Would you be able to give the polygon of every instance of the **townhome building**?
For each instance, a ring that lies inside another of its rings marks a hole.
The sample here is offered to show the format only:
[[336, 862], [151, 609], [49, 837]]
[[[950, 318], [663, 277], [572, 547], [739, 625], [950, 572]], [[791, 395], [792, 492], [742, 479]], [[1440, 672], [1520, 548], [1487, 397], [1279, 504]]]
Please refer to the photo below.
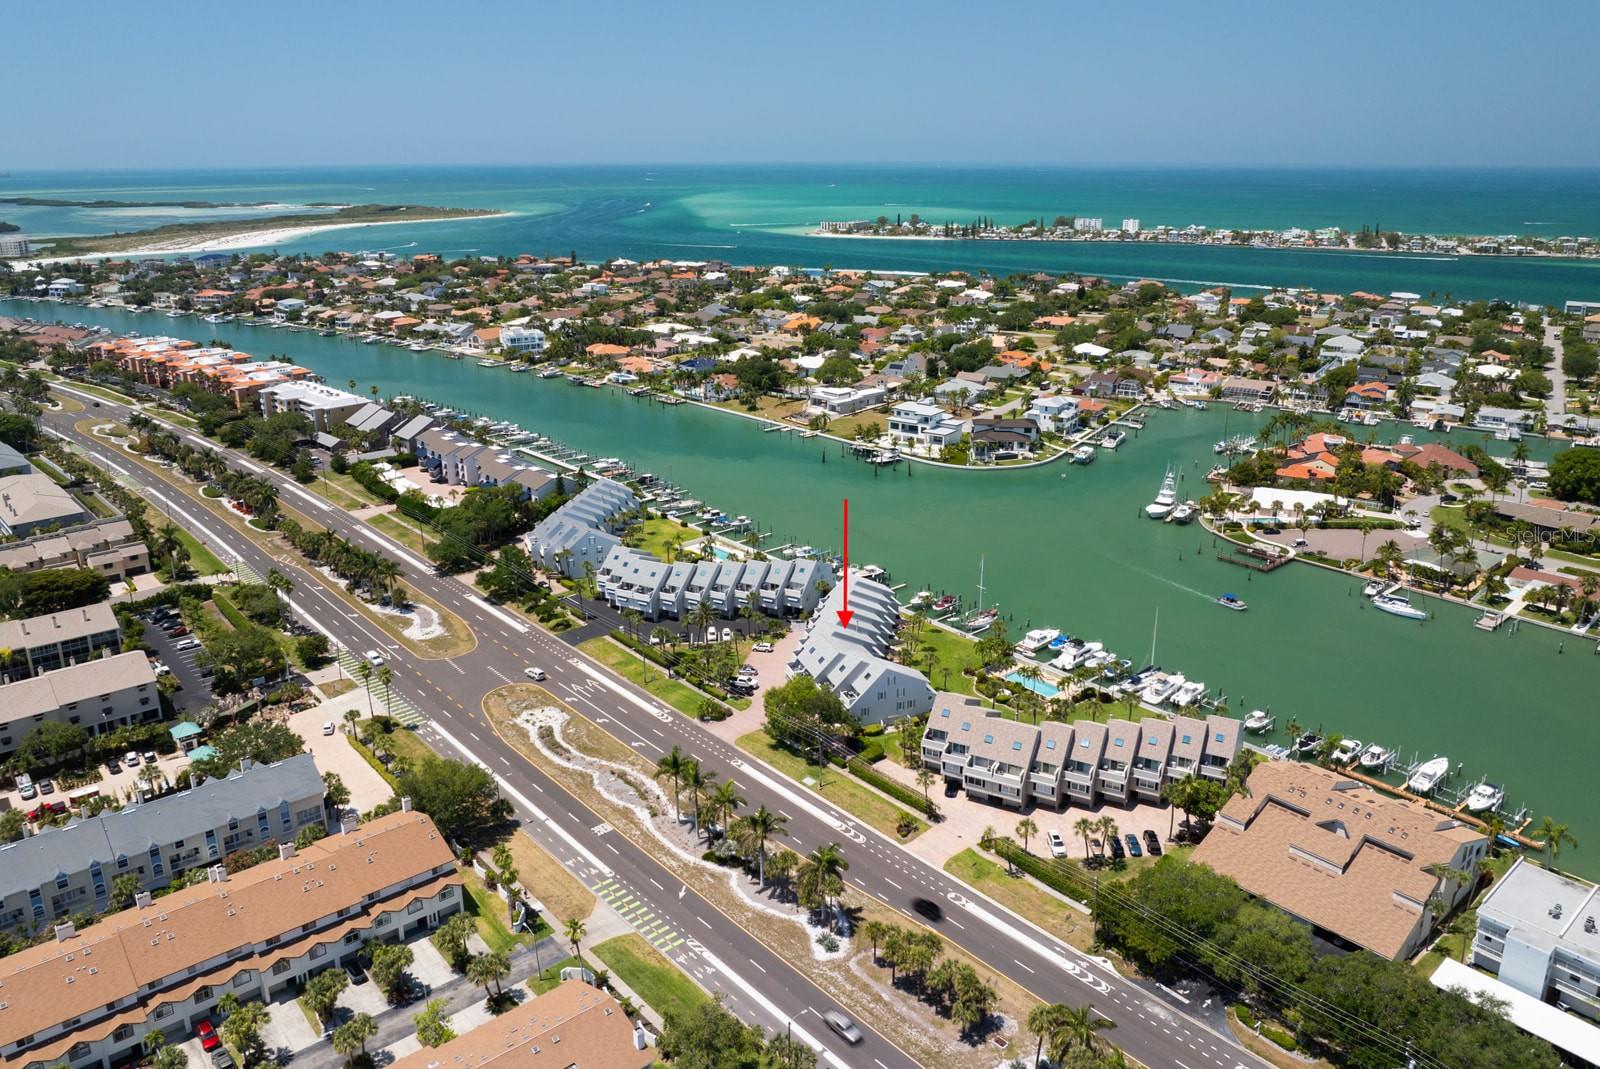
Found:
[[1101, 803], [1159, 802], [1164, 784], [1198, 774], [1221, 781], [1242, 745], [1236, 721], [1224, 716], [1153, 718], [1136, 723], [1114, 718], [1108, 721], [1046, 721], [1036, 726], [1007, 720], [972, 697], [944, 692], [936, 694], [921, 745], [922, 764], [973, 796], [1021, 809], [1033, 804], [1061, 809], [1073, 804], [1088, 807]]
[[310, 754], [301, 754], [273, 764], [246, 764], [222, 779], [207, 780], [185, 791], [76, 819], [63, 828], [50, 827], [0, 848], [0, 928], [35, 929], [67, 914], [105, 911], [115, 880], [129, 873], [137, 877], [142, 890], [158, 890], [189, 869], [216, 864], [235, 852], [275, 843], [292, 842], [303, 828], [325, 824], [325, 784]]
[[354, 967], [367, 940], [397, 942], [417, 937], [462, 908], [461, 882], [450, 846], [427, 816], [404, 809], [298, 849], [284, 843], [278, 858], [230, 875], [221, 863], [207, 869], [207, 879], [157, 899], [140, 891], [133, 906], [79, 931], [71, 922], [56, 925], [53, 939], [0, 961], [0, 1064], [22, 1068], [63, 1063], [75, 1069], [106, 1069], [140, 1059], [154, 1031], [171, 1043], [189, 1038], [198, 1022], [212, 1018], [223, 995], [267, 1004], [292, 999], [305, 980], [329, 967]]
[[806, 633], [788, 666], [789, 677], [804, 673], [834, 692], [859, 723], [879, 723], [929, 711], [935, 694], [924, 675], [915, 669], [891, 661], [888, 656], [900, 623], [900, 603], [886, 584], [852, 576], [849, 581], [852, 618], [848, 627], [841, 626], [837, 613], [844, 608], [843, 585], [834, 587], [812, 616]]
[[446, 1066], [474, 1069], [648, 1069], [656, 1060], [643, 1027], [631, 1021], [615, 998], [575, 977], [434, 1048], [425, 1047], [389, 1063], [389, 1069], [442, 1069]]
[[0, 546], [0, 569], [19, 573], [64, 568], [84, 568], [115, 582], [149, 571], [149, 554], [145, 543], [134, 535], [132, 526], [126, 519], [115, 518], [94, 521]]
[[525, 538], [526, 549], [536, 564], [548, 571], [556, 571], [569, 578], [585, 575], [585, 564], [594, 569], [599, 568], [612, 548], [620, 544], [618, 516], [635, 511], [639, 505], [637, 497], [626, 486], [611, 480], [599, 479], [589, 485], [538, 524]]
[[47, 721], [78, 726], [93, 736], [108, 733], [120, 727], [159, 719], [163, 713], [155, 675], [145, 654], [136, 650], [81, 663], [0, 685], [0, 757], [14, 752], [35, 728]]
[[120, 653], [122, 648], [120, 625], [108, 601], [19, 620], [0, 621], [0, 648], [9, 651], [9, 658], [0, 668], [0, 680], [15, 681], [109, 654]]
[[270, 416], [283, 412], [293, 412], [307, 417], [315, 431], [330, 433], [356, 412], [371, 403], [369, 399], [318, 382], [302, 381], [280, 383], [262, 388], [258, 395], [261, 411], [264, 416]]
[[1471, 964], [1498, 977], [1499, 981], [1516, 991], [1594, 1021], [1600, 1021], [1600, 890], [1592, 883], [1548, 870], [1520, 856], [1478, 905], [1476, 930], [1471, 950]]

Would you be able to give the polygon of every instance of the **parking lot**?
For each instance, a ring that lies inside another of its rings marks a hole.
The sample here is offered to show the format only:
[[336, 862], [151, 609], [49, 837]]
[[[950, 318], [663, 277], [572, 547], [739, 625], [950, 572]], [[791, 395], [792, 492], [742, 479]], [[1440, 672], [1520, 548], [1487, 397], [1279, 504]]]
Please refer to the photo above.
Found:
[[159, 626], [146, 621], [144, 632], [144, 640], [155, 655], [155, 663], [165, 665], [181, 686], [171, 694], [174, 709], [180, 718], [205, 707], [211, 697], [210, 679], [202, 672], [198, 660], [201, 650], [197, 640], [187, 641], [188, 635], [169, 635]]

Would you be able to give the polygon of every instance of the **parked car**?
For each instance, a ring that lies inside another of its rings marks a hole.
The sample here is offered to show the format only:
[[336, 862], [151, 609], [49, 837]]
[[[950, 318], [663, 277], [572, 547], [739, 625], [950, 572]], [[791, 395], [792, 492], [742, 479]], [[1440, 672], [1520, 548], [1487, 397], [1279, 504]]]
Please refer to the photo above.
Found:
[[1152, 830], [1146, 829], [1143, 834], [1144, 843], [1151, 856], [1160, 856], [1162, 851], [1160, 840], [1156, 833]]
[[1130, 856], [1135, 858], [1142, 857], [1143, 852], [1137, 836], [1134, 833], [1130, 832], [1125, 835], [1127, 850]]
[[375, 669], [384, 667], [385, 662], [384, 657], [376, 650], [369, 650], [364, 655], [367, 662]]
[[548, 678], [545, 671], [539, 668], [530, 666], [525, 669], [524, 673], [527, 678], [536, 681], [544, 681]]
[[721, 640], [725, 642], [733, 641], [734, 635], [731, 627], [724, 626], [721, 630]]
[[1113, 860], [1122, 860], [1127, 856], [1121, 840], [1113, 836], [1108, 838], [1106, 842], [1110, 855]]
[[773, 652], [774, 648], [773, 644], [768, 641], [759, 641], [754, 644], [752, 648], [753, 652], [766, 653]]
[[166, 629], [166, 633], [169, 637], [176, 638], [186, 636], [190, 633], [188, 628], [185, 625], [180, 624]]
[[335, 734], [336, 730], [335, 725], [333, 721], [325, 721], [322, 730], [322, 734], [325, 736], [331, 736]]
[[216, 1050], [222, 1044], [210, 1020], [203, 1020], [195, 1027], [195, 1036], [200, 1040], [203, 1050], [208, 1052]]
[[37, 787], [40, 795], [49, 795], [55, 793], [55, 787], [53, 783], [49, 778], [38, 781]]
[[188, 637], [181, 640], [175, 644], [174, 648], [180, 652], [185, 652], [200, 648], [201, 643], [193, 637]]
[[134, 751], [128, 751], [123, 757], [123, 763], [129, 767], [134, 767], [140, 765], [140, 757], [138, 753]]
[[213, 1069], [235, 1069], [235, 1063], [224, 1046], [209, 1053]]
[[863, 1037], [859, 1028], [851, 1018], [836, 1010], [828, 1010], [822, 1015], [826, 1024], [835, 1032], [849, 1043], [853, 1045], [861, 1042]]
[[956, 797], [960, 789], [960, 782], [946, 779], [945, 783], [945, 787], [944, 791], [945, 797], [950, 798]]
[[25, 773], [19, 775], [16, 779], [17, 786], [22, 799], [27, 800], [31, 800], [37, 796], [37, 789], [29, 776]]
[[1052, 830], [1047, 833], [1046, 838], [1053, 857], [1059, 858], [1063, 858], [1067, 856], [1067, 849], [1063, 838], [1059, 832]]
[[144, 761], [148, 764], [155, 764], [158, 759], [158, 755], [153, 751], [146, 751], [143, 755]]
[[119, 761], [116, 757], [111, 757], [106, 760], [105, 767], [107, 773], [115, 774], [121, 770], [121, 765]]

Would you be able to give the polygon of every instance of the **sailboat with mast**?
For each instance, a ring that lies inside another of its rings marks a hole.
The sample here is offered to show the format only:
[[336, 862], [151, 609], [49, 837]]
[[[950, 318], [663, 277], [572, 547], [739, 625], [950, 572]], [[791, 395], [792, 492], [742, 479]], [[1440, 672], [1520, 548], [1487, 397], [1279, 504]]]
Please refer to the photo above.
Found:
[[985, 558], [980, 557], [980, 573], [977, 587], [978, 595], [976, 612], [961, 624], [963, 630], [973, 634], [977, 634], [987, 630], [999, 616], [999, 609], [997, 605], [984, 609], [983, 602], [986, 589], [984, 581]]

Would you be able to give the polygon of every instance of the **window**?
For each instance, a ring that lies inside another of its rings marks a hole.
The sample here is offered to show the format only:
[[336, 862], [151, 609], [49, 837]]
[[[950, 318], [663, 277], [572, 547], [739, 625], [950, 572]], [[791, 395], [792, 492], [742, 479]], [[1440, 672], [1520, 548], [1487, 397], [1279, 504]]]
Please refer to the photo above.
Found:
[[419, 899], [411, 902], [407, 909], [407, 914], [414, 914], [420, 912], [424, 907], [423, 901]]
[[273, 964], [272, 971], [272, 975], [281, 975], [291, 970], [291, 963], [287, 960], [281, 960]]
[[160, 1020], [171, 1016], [175, 1010], [171, 1003], [164, 1003], [157, 1007], [154, 1013], [154, 1019]]
[[58, 874], [55, 882], [57, 890], [66, 890], [69, 885], [69, 877], [64, 874]]
[[1224, 733], [1218, 732], [1215, 736], [1215, 741], [1218, 743], [1222, 743], [1226, 742]]
[[211, 985], [203, 985], [195, 991], [194, 998], [196, 1002], [202, 1002], [209, 1001], [213, 995], [213, 991]]
[[113, 1041], [121, 1042], [131, 1038], [134, 1034], [134, 1029], [132, 1025], [124, 1024], [113, 1030], [112, 1037]]
[[254, 981], [254, 974], [252, 970], [243, 970], [233, 981], [232, 987], [241, 988]]
[[85, 1057], [89, 1053], [90, 1049], [88, 1042], [80, 1042], [73, 1045], [67, 1052], [67, 1057], [69, 1061], [75, 1061]]
[[308, 955], [309, 959], [316, 960], [325, 956], [327, 952], [327, 948], [325, 944], [318, 944], [312, 947]]

